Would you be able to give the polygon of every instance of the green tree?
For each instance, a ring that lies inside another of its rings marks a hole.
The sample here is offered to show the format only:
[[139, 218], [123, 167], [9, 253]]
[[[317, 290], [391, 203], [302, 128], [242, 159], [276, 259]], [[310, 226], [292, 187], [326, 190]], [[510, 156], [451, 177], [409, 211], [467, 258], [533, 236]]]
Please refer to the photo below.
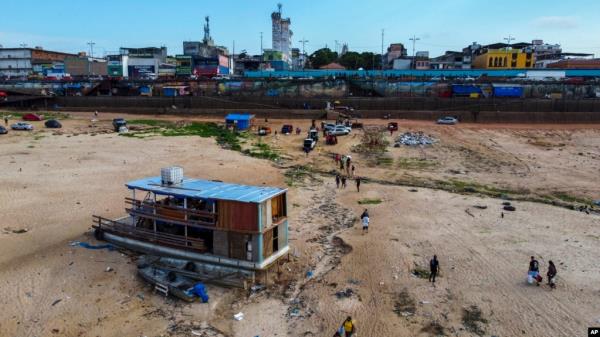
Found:
[[311, 65], [313, 69], [317, 69], [323, 66], [336, 61], [338, 58], [338, 54], [332, 51], [328, 48], [323, 48], [316, 51], [308, 57]]
[[362, 55], [357, 52], [347, 52], [339, 58], [339, 63], [348, 69], [352, 69], [354, 70], [359, 68], [362, 66], [363, 62]]

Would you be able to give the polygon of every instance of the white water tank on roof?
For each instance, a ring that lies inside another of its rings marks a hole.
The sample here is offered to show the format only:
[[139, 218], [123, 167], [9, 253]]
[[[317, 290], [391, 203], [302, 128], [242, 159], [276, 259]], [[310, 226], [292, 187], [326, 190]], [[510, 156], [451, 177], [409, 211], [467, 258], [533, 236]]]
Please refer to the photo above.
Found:
[[172, 166], [170, 167], [161, 168], [161, 180], [162, 184], [170, 185], [182, 183], [183, 179], [183, 167]]

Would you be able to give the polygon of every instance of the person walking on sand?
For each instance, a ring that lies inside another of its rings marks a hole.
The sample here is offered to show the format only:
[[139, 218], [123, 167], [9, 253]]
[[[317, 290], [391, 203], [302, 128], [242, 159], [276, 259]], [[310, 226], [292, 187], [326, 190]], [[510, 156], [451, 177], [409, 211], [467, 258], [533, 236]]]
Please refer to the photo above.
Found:
[[370, 222], [370, 218], [367, 213], [367, 215], [363, 217], [362, 218], [362, 229], [363, 233], [368, 233], [369, 224]]
[[338, 188], [339, 190], [340, 184], [340, 175], [338, 174], [336, 174], [335, 178], [336, 184], [336, 188]]
[[430, 261], [430, 271], [429, 282], [432, 282], [434, 285], [435, 283], [435, 279], [438, 273], [439, 267], [439, 262], [437, 258], [437, 255], [434, 255], [432, 259]]
[[536, 257], [532, 256], [531, 257], [529, 265], [528, 274], [530, 280], [533, 279], [538, 287], [540, 284], [538, 280], [539, 274], [539, 262], [534, 258]]
[[355, 173], [355, 167], [352, 163], [351, 170], [351, 176], [353, 177]]
[[8, 126], [8, 117], [6, 116], [4, 117], [5, 125]]
[[345, 337], [350, 337], [354, 335], [356, 331], [355, 323], [354, 322], [350, 316], [348, 316], [344, 322], [343, 324], [343, 328], [345, 335]]
[[345, 176], [341, 176], [341, 185], [344, 190], [346, 187], [346, 178]]
[[361, 178], [360, 177], [356, 177], [355, 180], [356, 184], [357, 192], [361, 192], [360, 191]]
[[366, 217], [364, 216], [368, 217], [369, 215], [368, 211], [366, 208], [361, 215], [360, 217], [362, 221], [362, 218]]
[[556, 287], [555, 282], [555, 278], [557, 274], [557, 270], [553, 262], [553, 261], [550, 260], [547, 274], [548, 280], [547, 282], [551, 289], [553, 289]]

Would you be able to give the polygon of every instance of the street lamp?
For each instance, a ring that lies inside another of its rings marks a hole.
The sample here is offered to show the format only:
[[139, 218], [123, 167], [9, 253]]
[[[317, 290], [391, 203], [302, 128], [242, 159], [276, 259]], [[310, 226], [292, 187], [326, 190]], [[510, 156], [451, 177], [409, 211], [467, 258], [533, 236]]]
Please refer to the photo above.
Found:
[[420, 39], [421, 38], [417, 38], [414, 34], [413, 37], [408, 40], [412, 41], [413, 46], [412, 48], [413, 52], [412, 59], [413, 67], [416, 68], [415, 55], [415, 49], [416, 41], [419, 41]]

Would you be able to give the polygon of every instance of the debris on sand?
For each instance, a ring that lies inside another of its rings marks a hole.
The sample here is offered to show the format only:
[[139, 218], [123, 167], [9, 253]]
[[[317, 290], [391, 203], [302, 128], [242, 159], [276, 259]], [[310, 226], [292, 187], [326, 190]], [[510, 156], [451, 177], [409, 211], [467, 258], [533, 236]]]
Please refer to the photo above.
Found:
[[483, 324], [487, 324], [488, 322], [482, 315], [481, 309], [476, 306], [477, 305], [473, 305], [468, 308], [464, 308], [463, 311], [462, 322], [465, 327], [467, 331], [477, 334], [479, 336], [485, 335], [485, 331], [482, 327]]
[[26, 228], [22, 228], [20, 229], [14, 229], [13, 228], [12, 233], [19, 234], [27, 233], [28, 231], [28, 229]]
[[433, 336], [445, 336], [445, 329], [442, 325], [437, 322], [434, 321], [432, 322], [422, 328], [421, 331], [429, 334]]
[[336, 292], [336, 294], [335, 294], [338, 299], [347, 298], [348, 298], [352, 297], [354, 293], [353, 289], [349, 288], [347, 288], [347, 289]]
[[406, 132], [402, 134], [396, 138], [394, 146], [399, 148], [401, 145], [410, 146], [419, 146], [417, 145], [425, 146], [432, 145], [438, 141], [429, 135], [426, 135], [421, 131], [418, 132]]
[[395, 305], [394, 310], [395, 313], [400, 316], [406, 317], [414, 315], [416, 312], [416, 304], [414, 300], [408, 293], [407, 289], [403, 289], [398, 295]]
[[507, 205], [503, 207], [504, 210], [509, 211], [514, 211], [517, 209], [513, 206], [511, 205]]

